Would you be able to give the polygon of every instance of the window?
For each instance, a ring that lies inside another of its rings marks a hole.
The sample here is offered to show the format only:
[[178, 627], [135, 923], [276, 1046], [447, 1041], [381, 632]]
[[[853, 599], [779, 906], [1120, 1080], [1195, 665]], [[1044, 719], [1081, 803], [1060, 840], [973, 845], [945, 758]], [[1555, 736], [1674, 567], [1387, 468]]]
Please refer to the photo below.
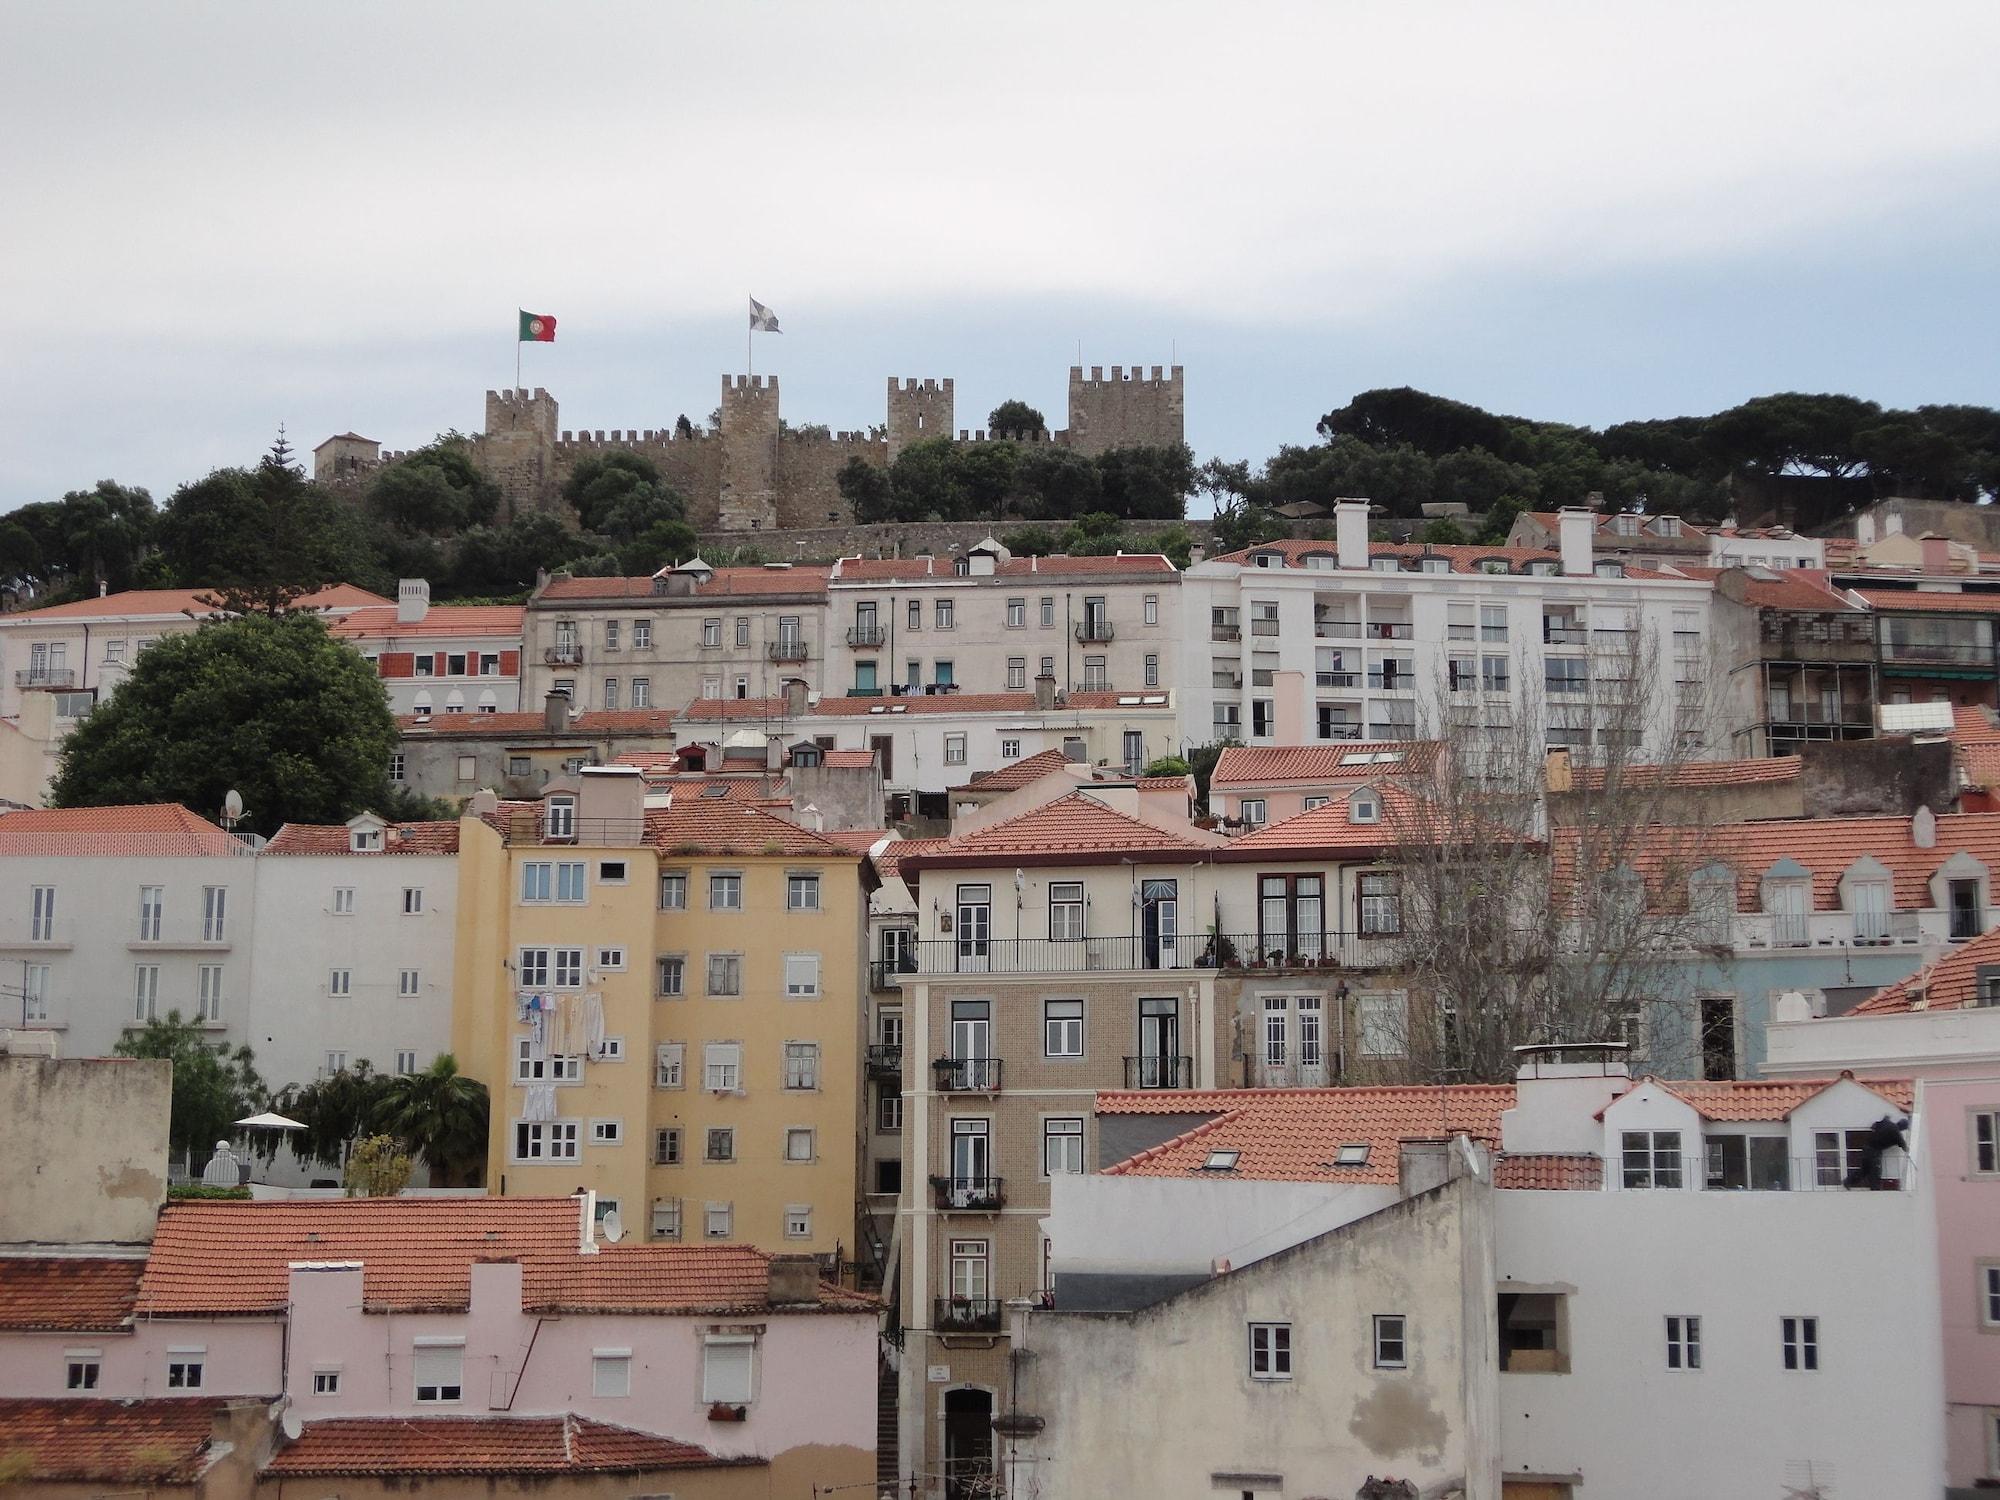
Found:
[[417, 996], [420, 991], [420, 971], [413, 969], [404, 969], [399, 972], [399, 996], [405, 998]]
[[1706, 1137], [1706, 1186], [1718, 1190], [1785, 1190], [1789, 1184], [1788, 1138], [1783, 1135], [1757, 1136], [1726, 1135]]
[[962, 765], [966, 764], [967, 736], [962, 733], [944, 735], [944, 763], [948, 765]]
[[[197, 1018], [202, 1021], [212, 1022], [221, 1019], [223, 969], [221, 965], [200, 965], [197, 970]], [[46, 966], [40, 966], [45, 988]]]
[[345, 1051], [331, 1050], [324, 1054], [323, 1076], [331, 1077], [345, 1072], [347, 1068], [348, 1055]]
[[949, 630], [954, 628], [954, 601], [948, 598], [941, 598], [936, 601], [935, 610], [935, 627], [940, 630]]
[[712, 953], [707, 956], [706, 994], [716, 997], [736, 997], [741, 995], [741, 973], [742, 955], [733, 953]]
[[1027, 674], [1026, 657], [1009, 657], [1006, 662], [1006, 676], [1005, 683], [1007, 691], [1024, 691], [1027, 686]]
[[622, 1142], [622, 1121], [615, 1119], [598, 1119], [590, 1121], [590, 1140], [593, 1145], [616, 1145]]
[[1052, 999], [1044, 1001], [1045, 1056], [1052, 1057], [1083, 1057], [1083, 1001], [1079, 999]]
[[818, 1088], [819, 1058], [820, 1052], [819, 1043], [807, 1041], [787, 1041], [784, 1045], [784, 1088], [794, 1090], [813, 1090]]
[[417, 1340], [413, 1352], [413, 1387], [415, 1400], [421, 1404], [453, 1403], [462, 1399], [463, 1341]]
[[1251, 1323], [1249, 1329], [1250, 1377], [1256, 1380], [1289, 1380], [1291, 1376], [1291, 1326], [1287, 1323]]
[[681, 910], [687, 907], [687, 873], [682, 871], [670, 871], [661, 873], [659, 883], [659, 909], [664, 910]]
[[630, 1349], [594, 1349], [592, 1355], [592, 1381], [593, 1395], [597, 1397], [627, 1397], [630, 1393], [631, 1353]]
[[1084, 667], [1083, 688], [1088, 691], [1103, 691], [1108, 689], [1109, 683], [1106, 657], [1093, 655], [1084, 657]]
[[549, 1081], [558, 1082], [576, 1082], [581, 1079], [582, 1058], [573, 1056], [543, 1057], [538, 1055], [530, 1037], [516, 1037], [514, 1080], [518, 1083]]
[[1683, 1184], [1681, 1133], [1676, 1130], [1658, 1131], [1625, 1131], [1621, 1139], [1622, 1178], [1625, 1188], [1680, 1188]]
[[1815, 1175], [1816, 1185], [1824, 1187], [1840, 1186], [1862, 1177], [1866, 1173], [1869, 1132], [1865, 1130], [1814, 1131]]
[[1148, 626], [1158, 625], [1159, 620], [1159, 596], [1155, 594], [1148, 594], [1143, 597], [1143, 623]]
[[784, 1236], [789, 1239], [808, 1239], [812, 1237], [811, 1205], [788, 1205], [784, 1211]]
[[625, 970], [627, 966], [626, 950], [621, 947], [600, 947], [595, 950], [594, 961], [594, 968], [601, 972], [616, 972]]
[[330, 972], [328, 990], [329, 995], [335, 997], [349, 997], [352, 993], [352, 970], [338, 967]]
[[406, 779], [406, 758], [402, 752], [394, 752], [389, 757], [388, 780], [393, 783], [403, 783]]
[[402, 893], [402, 909], [405, 915], [421, 914], [424, 909], [424, 891], [418, 887], [405, 887]]
[[38, 942], [51, 941], [54, 937], [54, 918], [56, 902], [56, 888], [52, 886], [33, 886], [31, 890], [31, 918], [30, 939]]
[[156, 942], [160, 940], [163, 909], [163, 888], [158, 886], [142, 886], [140, 892], [140, 906], [138, 940], [144, 942]]
[[1049, 889], [1049, 938], [1054, 941], [1071, 941], [1083, 939], [1085, 933], [1085, 907], [1084, 888], [1082, 882], [1051, 882]]
[[684, 1068], [685, 1044], [680, 1042], [664, 1042], [656, 1045], [655, 1087], [663, 1089], [681, 1089], [684, 1085]]
[[515, 1159], [520, 1162], [551, 1161], [573, 1161], [578, 1159], [580, 1130], [577, 1121], [557, 1121], [544, 1122], [515, 1121]]
[[1407, 1031], [1407, 1000], [1403, 991], [1363, 993], [1358, 996], [1357, 1004], [1360, 1029], [1360, 1056], [1375, 1058], [1404, 1056]]
[[721, 644], [722, 621], [718, 618], [703, 619], [701, 630], [701, 646], [708, 649], [719, 648]]
[[1984, 1111], [1973, 1114], [1973, 1166], [1975, 1171], [1982, 1174], [2000, 1173], [2000, 1111]]
[[681, 954], [659, 956], [657, 963], [657, 994], [662, 997], [678, 997], [684, 995], [686, 956]]
[[552, 950], [554, 987], [560, 989], [581, 988], [583, 980], [583, 950], [579, 948], [557, 948]]
[[742, 1405], [752, 1401], [755, 1339], [748, 1335], [711, 1335], [704, 1337], [703, 1353], [702, 1400], [713, 1404]]
[[790, 874], [787, 878], [787, 909], [794, 911], [815, 911], [821, 909], [820, 888], [820, 876], [816, 874]]
[[789, 1162], [812, 1162], [815, 1158], [815, 1148], [814, 1131], [808, 1127], [791, 1127], [785, 1131], [785, 1160]]
[[678, 1199], [656, 1199], [652, 1207], [651, 1238], [657, 1240], [678, 1240], [681, 1236], [681, 1205]]
[[[23, 969], [23, 1022], [48, 1021], [49, 966], [44, 964], [24, 964]], [[218, 969], [217, 1003], [219, 1011], [219, 973]]]
[[[1366, 937], [1400, 934], [1400, 875], [1392, 871], [1363, 872], [1357, 879], [1357, 899], [1360, 930]], [[1359, 810], [1361, 795], [1357, 794], [1355, 803], [1351, 804], [1350, 815]], [[1355, 822], [1374, 822], [1374, 817], [1352, 817]], [[1370, 811], [1379, 812], [1379, 804], [1375, 804]]]
[[569, 796], [552, 796], [546, 801], [544, 819], [544, 837], [550, 840], [574, 839], [576, 832], [576, 799]]
[[2000, 1327], [2000, 1265], [1987, 1265], [1980, 1268], [1983, 1293], [1982, 1304], [1982, 1320], [1987, 1327]]
[[683, 1162], [682, 1130], [678, 1127], [663, 1127], [655, 1130], [653, 1156], [654, 1166], [677, 1166]]
[[1084, 1170], [1083, 1150], [1084, 1122], [1081, 1117], [1046, 1118], [1043, 1123], [1043, 1173], [1047, 1176], [1081, 1174]]
[[1154, 689], [1160, 685], [1160, 677], [1159, 656], [1154, 653], [1147, 653], [1143, 660], [1143, 686]]
[[883, 1133], [894, 1133], [901, 1131], [903, 1118], [903, 1101], [900, 1094], [884, 1087], [878, 1098], [877, 1129]]
[[332, 910], [334, 915], [353, 915], [355, 911], [355, 887], [335, 887], [333, 894]]
[[705, 1205], [705, 1216], [704, 1229], [705, 1237], [712, 1239], [726, 1239], [733, 1233], [733, 1213], [731, 1204], [711, 1202]]
[[522, 903], [542, 903], [552, 900], [553, 878], [553, 865], [548, 862], [524, 862], [521, 868], [522, 873], [521, 898]]
[[1054, 675], [1055, 658], [1051, 656], [1040, 657], [1038, 673], [1039, 677], [1047, 677], [1053, 679]]
[[1260, 798], [1244, 798], [1240, 805], [1242, 822], [1251, 826], [1260, 826], [1267, 820], [1267, 800]]
[[[704, 1047], [704, 1088], [711, 1091], [722, 1092], [734, 1091], [741, 1086], [741, 1043], [707, 1043]], [[728, 1160], [730, 1156], [718, 1157], [711, 1155], [712, 1160]]]
[[323, 1368], [313, 1370], [312, 1391], [315, 1396], [333, 1396], [339, 1393], [341, 1371], [336, 1368]]
[[1701, 1369], [1700, 1316], [1671, 1316], [1666, 1316], [1666, 1363], [1668, 1369], [1693, 1371]]
[[535, 990], [548, 988], [550, 950], [545, 948], [523, 948], [519, 950], [516, 973], [517, 986], [522, 989]]
[[1812, 1316], [1783, 1316], [1781, 1320], [1781, 1336], [1784, 1368], [1788, 1370], [1815, 1371], [1819, 1368], [1819, 1354], [1817, 1332], [1817, 1318]]
[[743, 880], [741, 875], [736, 873], [720, 873], [709, 876], [709, 906], [711, 910], [741, 910], [743, 903]]
[[405, 1076], [412, 1075], [417, 1072], [417, 1052], [412, 1049], [401, 1049], [395, 1053], [395, 1070], [397, 1074]]
[[1505, 641], [1509, 638], [1507, 608], [1503, 605], [1481, 605], [1480, 610], [1480, 639], [1487, 642]]
[[1000, 755], [1003, 760], [1012, 760], [1021, 757], [1021, 746], [1022, 742], [1018, 739], [1003, 738], [1000, 742]]
[[711, 1163], [727, 1163], [735, 1160], [734, 1139], [734, 1129], [730, 1127], [711, 1127], [705, 1133], [705, 1143], [704, 1160]]
[[203, 889], [203, 917], [202, 938], [204, 942], [218, 943], [225, 940], [228, 889], [226, 887], [208, 886]]
[[204, 1387], [205, 1361], [205, 1349], [197, 1347], [169, 1348], [166, 1385], [169, 1390], [198, 1391]]
[[66, 1350], [65, 1357], [66, 1374], [64, 1387], [71, 1391], [93, 1391], [98, 1389], [101, 1375], [101, 1355], [99, 1350]]
[[1026, 628], [1026, 598], [1009, 598], [1006, 602], [1006, 626], [1010, 629]]
[[1400, 1369], [1407, 1367], [1407, 1336], [1406, 1317], [1402, 1315], [1375, 1315], [1373, 1319], [1373, 1366], [1379, 1369]]
[[1039, 623], [1042, 628], [1052, 628], [1055, 623], [1055, 602], [1053, 597], [1045, 596], [1039, 599]]
[[1545, 690], [1552, 695], [1580, 695], [1588, 692], [1589, 684], [1588, 662], [1580, 658], [1551, 658], [1545, 658]]

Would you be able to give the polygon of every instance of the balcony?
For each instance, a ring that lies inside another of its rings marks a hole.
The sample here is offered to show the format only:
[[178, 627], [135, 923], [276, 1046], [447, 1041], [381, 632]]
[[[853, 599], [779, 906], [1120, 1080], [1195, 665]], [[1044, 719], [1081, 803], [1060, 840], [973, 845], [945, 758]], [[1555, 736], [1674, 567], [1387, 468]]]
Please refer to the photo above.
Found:
[[1241, 631], [1239, 625], [1215, 623], [1211, 627], [1211, 641], [1218, 643], [1236, 643], [1241, 641]]
[[1114, 639], [1115, 631], [1110, 621], [1102, 619], [1087, 619], [1075, 625], [1074, 636], [1079, 643], [1109, 643]]
[[1192, 1056], [1153, 1056], [1124, 1057], [1125, 1073], [1125, 1088], [1130, 1089], [1188, 1089], [1194, 1087], [1194, 1069]]
[[14, 680], [17, 688], [52, 689], [72, 689], [76, 684], [76, 670], [65, 667], [33, 667], [16, 671]]
[[574, 643], [553, 646], [546, 648], [543, 654], [545, 664], [552, 665], [573, 666], [582, 664], [583, 658], [580, 646]]
[[1869, 947], [1911, 946], [1923, 942], [1927, 915], [1936, 931], [1931, 936], [1942, 936], [1943, 916], [1912, 911], [1836, 911], [1804, 913], [1749, 913], [1736, 917], [1737, 944], [1747, 950], [1860, 946]]
[[1366, 629], [1366, 638], [1372, 640], [1407, 640], [1412, 638], [1413, 625], [1408, 622], [1370, 621]]
[[869, 966], [870, 988], [878, 992], [900, 991], [903, 974], [916, 973], [916, 961], [914, 957], [907, 956], [897, 959], [879, 959], [871, 961]]
[[880, 625], [856, 625], [847, 630], [847, 642], [851, 647], [862, 648], [879, 648], [886, 643], [886, 629]]
[[1262, 936], [1251, 934], [1088, 937], [1073, 939], [929, 939], [916, 943], [916, 972], [926, 976], [958, 974], [1067, 974], [1091, 972], [1143, 972], [1198, 968], [1377, 968], [1388, 962], [1400, 935], [1393, 932], [1324, 932]]
[[1003, 1305], [997, 1298], [939, 1297], [935, 1299], [933, 1332], [941, 1334], [997, 1334], [1003, 1330]]
[[995, 1212], [1005, 1206], [1003, 1179], [995, 1176], [937, 1175], [930, 1178], [936, 1209], [949, 1212]]
[[500, 831], [507, 845], [541, 845], [618, 847], [638, 845], [644, 841], [644, 817], [585, 818], [575, 816], [550, 820], [544, 812], [521, 810], [509, 815]]
[[802, 639], [785, 637], [769, 643], [767, 650], [768, 659], [775, 663], [801, 663], [807, 660], [809, 655], [808, 648]]
[[1276, 637], [1280, 632], [1280, 622], [1276, 617], [1252, 619], [1251, 632], [1253, 636], [1270, 637]]
[[1361, 638], [1362, 627], [1358, 620], [1348, 619], [1316, 619], [1313, 632], [1317, 638], [1330, 639], [1357, 640]]
[[[1627, 1191], [1703, 1190], [1713, 1192], [1905, 1190], [1913, 1177], [1913, 1168], [1902, 1149], [1889, 1149], [1871, 1164], [1860, 1151], [1832, 1150], [1808, 1156], [1777, 1155], [1769, 1159], [1726, 1160], [1712, 1150], [1708, 1156], [1684, 1156], [1661, 1163], [1635, 1163], [1630, 1174], [1621, 1158], [1611, 1157], [1597, 1163], [1604, 1188]], [[1721, 1138], [1740, 1142], [1744, 1137], [1709, 1138], [1706, 1144], [1713, 1148]], [[1782, 1137], [1750, 1138], [1783, 1141]], [[1844, 1134], [1861, 1128], [1849, 1125]]]
[[1414, 693], [1416, 689], [1416, 678], [1414, 670], [1381, 671], [1370, 670], [1367, 675], [1367, 684], [1370, 690], [1397, 693]]
[[1589, 631], [1581, 622], [1567, 618], [1545, 617], [1543, 623], [1543, 639], [1546, 644], [1577, 645], [1588, 645], [1590, 637]]
[[1893, 641], [1882, 642], [1881, 658], [1884, 665], [1931, 665], [1955, 668], [1982, 668], [1992, 666], [1995, 656], [1993, 647], [1987, 644]]
[[1315, 679], [1316, 687], [1322, 689], [1353, 689], [1359, 686], [1360, 674], [1353, 672], [1317, 671]]
[[866, 1064], [870, 1073], [880, 1077], [901, 1076], [903, 1049], [900, 1044], [878, 1043], [867, 1046]]
[[988, 1057], [973, 1057], [957, 1058], [948, 1057], [935, 1060], [933, 1065], [936, 1076], [935, 1086], [938, 1092], [995, 1093], [1001, 1090], [1002, 1064], [1000, 1059]]

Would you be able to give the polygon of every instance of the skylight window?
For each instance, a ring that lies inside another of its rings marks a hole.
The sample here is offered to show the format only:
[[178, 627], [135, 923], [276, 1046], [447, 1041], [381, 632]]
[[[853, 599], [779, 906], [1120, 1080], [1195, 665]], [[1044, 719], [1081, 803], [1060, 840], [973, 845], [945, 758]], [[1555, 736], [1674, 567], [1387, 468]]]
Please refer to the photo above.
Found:
[[1217, 1150], [1209, 1153], [1203, 1164], [1202, 1171], [1231, 1171], [1236, 1168], [1240, 1154], [1237, 1150]]
[[1355, 1167], [1367, 1165], [1371, 1146], [1367, 1143], [1346, 1143], [1339, 1148], [1334, 1165], [1341, 1167]]
[[1365, 752], [1344, 754], [1340, 757], [1339, 764], [1343, 766], [1363, 765], [1371, 763], [1372, 758], [1371, 754]]

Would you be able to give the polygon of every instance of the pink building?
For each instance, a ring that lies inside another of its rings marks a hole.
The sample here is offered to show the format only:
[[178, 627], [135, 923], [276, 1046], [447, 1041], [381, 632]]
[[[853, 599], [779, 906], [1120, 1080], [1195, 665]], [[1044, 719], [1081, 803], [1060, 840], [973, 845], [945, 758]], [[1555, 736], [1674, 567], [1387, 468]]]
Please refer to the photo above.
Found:
[[169, 1203], [146, 1258], [0, 1256], [0, 1398], [283, 1397], [311, 1439], [315, 1423], [387, 1418], [478, 1421], [569, 1417], [676, 1441], [721, 1459], [757, 1463], [777, 1493], [875, 1478], [877, 1301], [821, 1282], [811, 1257], [772, 1256], [742, 1245], [595, 1244], [589, 1197]]
[[2000, 930], [1975, 939], [1907, 979], [1886, 987], [1844, 1015], [1810, 1018], [1802, 1003], [1780, 1008], [1768, 1031], [1764, 1075], [1786, 1076], [1846, 1067], [1862, 1078], [1913, 1077], [1919, 1080], [1919, 1107], [1925, 1119], [1919, 1169], [1932, 1186], [1937, 1222], [1949, 1496], [2000, 1487]]

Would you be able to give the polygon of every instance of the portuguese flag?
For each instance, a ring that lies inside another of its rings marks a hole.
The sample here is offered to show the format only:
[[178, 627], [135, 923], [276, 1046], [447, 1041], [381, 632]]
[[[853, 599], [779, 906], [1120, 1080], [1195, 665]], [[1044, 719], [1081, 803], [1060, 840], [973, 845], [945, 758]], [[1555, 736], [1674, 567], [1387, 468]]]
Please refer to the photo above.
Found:
[[556, 341], [556, 317], [520, 311], [519, 316], [519, 342], [551, 342]]

